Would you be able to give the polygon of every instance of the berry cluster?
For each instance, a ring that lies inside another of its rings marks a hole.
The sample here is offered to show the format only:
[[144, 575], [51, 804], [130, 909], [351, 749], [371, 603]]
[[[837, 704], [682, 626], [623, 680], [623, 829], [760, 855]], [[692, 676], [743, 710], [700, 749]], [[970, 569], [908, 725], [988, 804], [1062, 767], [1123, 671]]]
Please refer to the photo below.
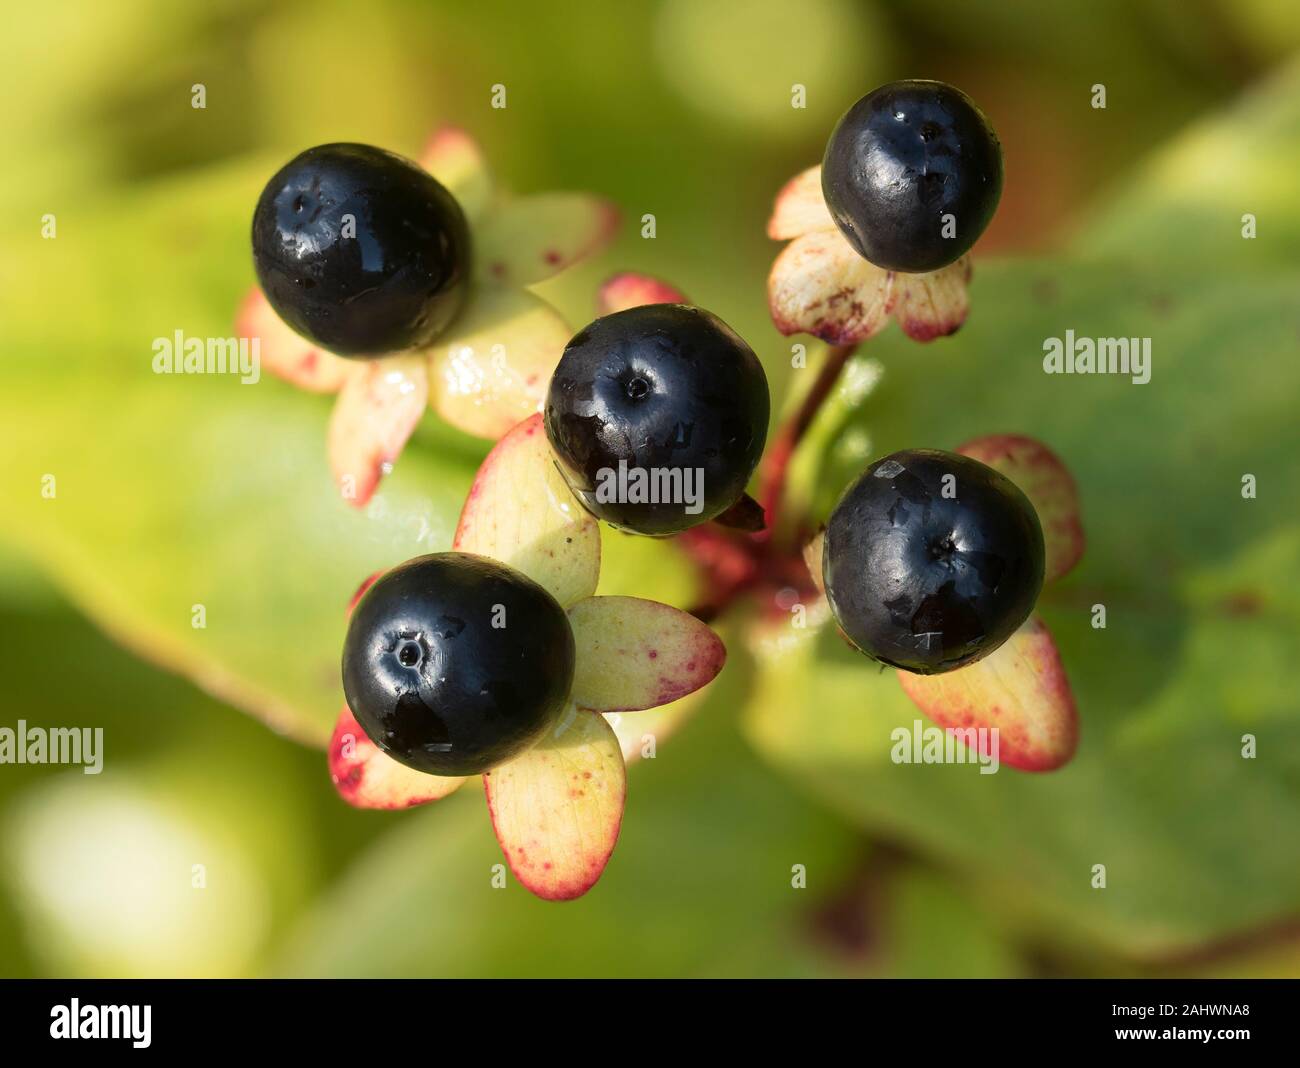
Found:
[[[695, 619], [653, 602], [593, 597], [599, 561], [598, 519], [637, 535], [677, 536], [711, 520], [745, 528], [734, 516], [756, 506], [744, 492], [763, 455], [771, 407], [767, 379], [753, 349], [720, 319], [653, 281], [625, 275], [606, 288], [605, 314], [572, 336], [554, 363], [529, 417], [505, 434], [482, 466], [451, 551], [412, 559], [380, 576], [354, 606], [343, 650], [344, 729], [356, 724], [373, 745], [360, 756], [332, 752], [339, 788], [388, 806], [440, 797], [462, 777], [484, 773], [499, 835], [510, 856], [511, 825], [494, 802], [548, 765], [533, 755], [565, 733], [574, 714], [650, 707], [700, 687], [721, 667], [720, 642]], [[965, 255], [993, 217], [1002, 184], [1001, 152], [990, 124], [963, 93], [939, 82], [905, 81], [879, 88], [848, 109], [830, 137], [822, 167], [795, 180], [779, 200], [770, 233], [796, 240], [772, 272], [773, 316], [779, 327], [850, 342], [872, 333], [892, 312], [916, 338], [951, 332], [965, 315]], [[914, 448], [878, 459], [845, 491], [829, 518], [814, 575], [844, 636], [865, 655], [919, 676], [951, 672], [991, 655], [1027, 622], [1043, 582], [1047, 549], [1035, 506], [1008, 476], [969, 455]], [[258, 200], [252, 227], [254, 265], [266, 302], [295, 333], [325, 353], [362, 361], [422, 352], [462, 314], [474, 269], [467, 213], [450, 190], [414, 163], [368, 145], [332, 144], [306, 150], [275, 174]], [[874, 287], [875, 311], [856, 305], [852, 321], [829, 321], [809, 277], [823, 285]], [[596, 878], [530, 875], [521, 879], [542, 896], [573, 896]], [[575, 744], [608, 761], [608, 727], [587, 718]], [[755, 560], [771, 559], [770, 531], [741, 535]], [[781, 444], [782, 466], [812, 415], [801, 412]], [[600, 681], [595, 655], [626, 658], [603, 669], [627, 678]], [[636, 665], [638, 647], [654, 665], [642, 686]], [[409, 785], [411, 775], [446, 779], [446, 788]], [[779, 503], [783, 465], [770, 480]], [[926, 320], [947, 307], [951, 322]], [[838, 374], [848, 349], [828, 364]]]

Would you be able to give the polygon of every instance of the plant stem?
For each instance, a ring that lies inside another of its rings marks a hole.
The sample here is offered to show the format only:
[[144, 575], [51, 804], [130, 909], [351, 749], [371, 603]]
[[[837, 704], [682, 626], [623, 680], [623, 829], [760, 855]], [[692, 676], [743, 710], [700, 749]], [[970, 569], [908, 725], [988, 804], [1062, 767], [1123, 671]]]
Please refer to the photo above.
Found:
[[690, 613], [706, 623], [718, 617], [741, 595], [768, 588], [773, 592], [779, 588], [806, 585], [811, 594], [812, 585], [800, 552], [772, 541], [776, 515], [784, 499], [789, 466], [794, 454], [835, 385], [857, 344], [830, 347], [813, 383], [790, 418], [781, 425], [766, 454], [759, 478], [759, 503], [736, 509], [735, 519], [752, 515], [761, 506], [766, 528], [754, 533], [748, 523], [708, 524], [682, 533], [677, 543], [698, 565], [708, 590], [704, 600], [690, 609]]
[[788, 421], [780, 427], [768, 453], [760, 480], [760, 498], [769, 534], [774, 530], [777, 511], [784, 495], [789, 466], [794, 453], [835, 384], [848, 360], [857, 349], [857, 344], [831, 346], [827, 351], [825, 359], [812, 386]]

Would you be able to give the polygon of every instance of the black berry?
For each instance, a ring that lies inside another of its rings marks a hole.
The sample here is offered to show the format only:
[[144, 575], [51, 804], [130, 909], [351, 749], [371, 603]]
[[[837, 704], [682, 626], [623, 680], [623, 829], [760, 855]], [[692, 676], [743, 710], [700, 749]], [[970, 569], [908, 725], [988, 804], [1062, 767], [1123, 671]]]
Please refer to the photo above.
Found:
[[575, 642], [565, 611], [545, 589], [521, 573], [493, 559], [451, 551], [412, 559], [379, 577], [354, 608], [344, 645], [342, 671], [345, 698], [357, 721], [380, 749], [412, 768], [439, 776], [469, 775], [492, 769], [531, 746], [553, 725], [566, 707], [575, 669]]
[[615, 526], [648, 535], [672, 535], [717, 516], [741, 498], [765, 444], [770, 402], [766, 376], [753, 351], [733, 330], [710, 312], [683, 305], [653, 304], [618, 312], [596, 320], [570, 340], [551, 379], [545, 410], [545, 428], [560, 469], [574, 492], [592, 513]]
[[988, 225], [1000, 198], [1003, 173], [1001, 148], [991, 124], [962, 91], [938, 81], [906, 80], [886, 84], [856, 102], [837, 123], [826, 148], [822, 172], [823, 195], [837, 226], [860, 255], [882, 268], [906, 272], [928, 272], [947, 266], [969, 250]]
[[876, 660], [920, 674], [944, 672], [972, 662], [995, 650], [1026, 620], [1037, 599], [1044, 577], [1044, 541], [1037, 513], [1025, 495], [1006, 476], [969, 457], [937, 450], [919, 449], [897, 452], [873, 463], [844, 493], [830, 517], [824, 542], [823, 575], [827, 596], [839, 626], [858, 649]]
[[252, 239], [256, 276], [270, 304], [291, 328], [320, 347], [344, 356], [371, 357], [427, 345], [445, 329], [463, 305], [469, 273], [470, 241], [466, 218], [452, 195], [421, 167], [399, 156], [367, 145], [342, 143], [317, 146], [298, 155], [271, 178], [260, 196], [253, 218]]

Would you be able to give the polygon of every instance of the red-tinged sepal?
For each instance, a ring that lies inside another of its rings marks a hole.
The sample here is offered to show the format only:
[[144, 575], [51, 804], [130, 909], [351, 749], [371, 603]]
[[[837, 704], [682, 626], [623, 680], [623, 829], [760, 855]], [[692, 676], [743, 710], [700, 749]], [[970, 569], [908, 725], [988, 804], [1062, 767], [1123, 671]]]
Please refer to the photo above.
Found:
[[367, 362], [358, 373], [348, 379], [335, 405], [328, 432], [328, 449], [331, 466], [339, 493], [351, 504], [360, 507], [368, 503], [381, 479], [395, 461], [424, 413], [428, 397], [427, 361], [420, 356], [396, 356]]
[[651, 276], [634, 272], [622, 272], [607, 279], [599, 289], [597, 299], [597, 311], [600, 316], [652, 304], [671, 304], [688, 303], [687, 297], [679, 290], [667, 283]]
[[835, 224], [824, 201], [821, 185], [821, 165], [807, 169], [789, 181], [777, 195], [767, 229], [768, 237], [778, 240], [792, 239], [817, 230], [835, 230]]
[[512, 871], [521, 884], [541, 899], [568, 900], [583, 896], [601, 876], [617, 842], [626, 796], [626, 770], [619, 740], [604, 716], [572, 706], [542, 741], [512, 761], [483, 775], [492, 826]]
[[360, 600], [380, 576], [385, 573], [382, 569], [372, 573], [361, 582], [353, 594], [348, 603], [346, 609], [346, 614], [350, 617]]
[[671, 703], [705, 686], [720, 672], [727, 655], [721, 639], [705, 624], [684, 611], [658, 602], [628, 596], [598, 596], [582, 599], [571, 606], [568, 613], [577, 648], [577, 668], [571, 693], [573, 701], [583, 708], [609, 712], [644, 710]]
[[823, 528], [802, 548], [802, 555], [813, 583], [817, 590], [824, 594], [825, 590], [823, 567], [824, 562], [825, 532]]
[[312, 392], [329, 393], [338, 391], [351, 376], [363, 367], [358, 361], [348, 360], [320, 349], [291, 330], [279, 317], [258, 288], [254, 288], [244, 300], [237, 315], [235, 331], [237, 336], [256, 343], [256, 352], [260, 367], [298, 387]]
[[430, 139], [419, 159], [420, 164], [451, 192], [472, 224], [488, 209], [494, 194], [492, 178], [484, 156], [477, 142], [463, 129], [453, 126], [444, 126], [437, 130]]
[[329, 745], [328, 755], [331, 778], [339, 795], [353, 807], [373, 809], [403, 809], [438, 800], [452, 793], [466, 780], [462, 777], [445, 777], [426, 774], [403, 765], [378, 749], [360, 726], [346, 705], [340, 714]]
[[937, 271], [911, 275], [878, 267], [861, 257], [840, 232], [825, 203], [821, 187], [821, 167], [809, 168], [788, 182], [778, 194], [766, 231], [771, 238], [791, 241], [774, 262], [768, 281], [769, 310], [774, 323], [783, 334], [807, 333], [836, 345], [845, 345], [863, 341], [880, 331], [892, 314], [908, 336], [923, 342], [954, 333], [965, 321], [969, 308], [967, 289], [971, 274], [969, 258], [965, 256]]
[[475, 266], [478, 277], [487, 282], [525, 287], [544, 280], [603, 249], [616, 235], [619, 219], [618, 211], [611, 202], [591, 194], [558, 192], [527, 195], [506, 202], [488, 214], [475, 234]]
[[969, 256], [963, 256], [951, 265], [932, 272], [918, 274], [896, 273], [893, 279], [893, 315], [907, 335], [917, 341], [925, 342], [953, 334], [964, 324], [969, 312], [968, 284], [972, 273]]
[[550, 305], [524, 289], [477, 287], [468, 305], [451, 327], [430, 349], [430, 405], [446, 422], [471, 435], [496, 441], [512, 427], [541, 408], [552, 373], [572, 333], [567, 323]]
[[934, 675], [919, 675], [899, 670], [897, 674], [906, 693], [932, 721], [953, 732], [970, 746], [978, 747], [978, 728], [996, 729], [996, 740], [986, 732], [982, 749], [987, 756], [996, 743], [998, 761], [1025, 771], [1049, 771], [1062, 767], [1073, 757], [1079, 737], [1075, 702], [1056, 644], [1044, 623], [1034, 615], [1001, 647], [975, 663], [953, 671]]
[[887, 324], [892, 305], [892, 274], [860, 257], [835, 229], [809, 232], [793, 240], [776, 258], [768, 279], [769, 311], [778, 330], [785, 335], [807, 333], [833, 344], [851, 344], [872, 337]]
[[496, 445], [481, 464], [462, 511], [453, 542], [454, 549], [492, 557], [518, 569], [548, 589], [565, 607], [594, 593], [600, 574], [600, 535], [597, 521], [577, 501], [555, 466], [539, 413], [514, 426]]
[[1044, 535], [1046, 554], [1045, 581], [1058, 580], [1074, 568], [1083, 555], [1086, 542], [1081, 520], [1081, 506], [1076, 482], [1063, 461], [1042, 442], [1023, 435], [1002, 434], [985, 436], [962, 445], [957, 451], [995, 468], [1014, 482], [1030, 500], [1038, 514]]

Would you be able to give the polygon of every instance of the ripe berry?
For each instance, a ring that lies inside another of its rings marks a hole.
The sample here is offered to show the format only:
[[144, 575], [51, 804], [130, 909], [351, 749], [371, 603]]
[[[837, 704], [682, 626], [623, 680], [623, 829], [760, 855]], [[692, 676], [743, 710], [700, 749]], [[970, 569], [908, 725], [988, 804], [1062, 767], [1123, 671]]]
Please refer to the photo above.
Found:
[[715, 517], [739, 500], [764, 448], [770, 404], [766, 375], [752, 350], [733, 330], [709, 312], [684, 305], [654, 304], [621, 311], [596, 320], [570, 340], [551, 379], [545, 411], [546, 432], [560, 469], [573, 491], [593, 514], [617, 527], [648, 535], [672, 535]]
[[428, 344], [444, 330], [463, 305], [469, 273], [470, 241], [466, 218], [452, 195], [421, 167], [395, 154], [368, 145], [339, 143], [317, 146], [298, 155], [273, 176], [261, 194], [253, 217], [252, 238], [256, 274], [269, 303], [293, 330], [321, 347], [344, 356], [373, 357]]
[[380, 749], [407, 766], [436, 775], [453, 776], [480, 773], [503, 763], [538, 741], [566, 707], [575, 669], [575, 643], [566, 613], [548, 591], [523, 574], [490, 558], [450, 551], [415, 558], [382, 575], [361, 598], [351, 616], [343, 650], [342, 669], [345, 698], [357, 721]]
[[857, 648], [876, 660], [920, 674], [934, 674], [963, 666], [994, 651], [1025, 621], [1036, 602], [1044, 577], [1044, 540], [1037, 514], [1026, 496], [1004, 475], [972, 458], [939, 450], [919, 449], [900, 451], [873, 463], [844, 493], [831, 515], [826, 532], [823, 556], [823, 578], [828, 599], [840, 627]]
[[906, 80], [886, 84], [856, 102], [838, 122], [827, 145], [822, 168], [822, 194], [839, 229], [859, 254], [881, 268], [907, 272], [928, 272], [946, 266], [968, 251], [986, 228], [999, 202], [1003, 176], [1001, 148], [991, 124], [962, 91], [938, 81]]

